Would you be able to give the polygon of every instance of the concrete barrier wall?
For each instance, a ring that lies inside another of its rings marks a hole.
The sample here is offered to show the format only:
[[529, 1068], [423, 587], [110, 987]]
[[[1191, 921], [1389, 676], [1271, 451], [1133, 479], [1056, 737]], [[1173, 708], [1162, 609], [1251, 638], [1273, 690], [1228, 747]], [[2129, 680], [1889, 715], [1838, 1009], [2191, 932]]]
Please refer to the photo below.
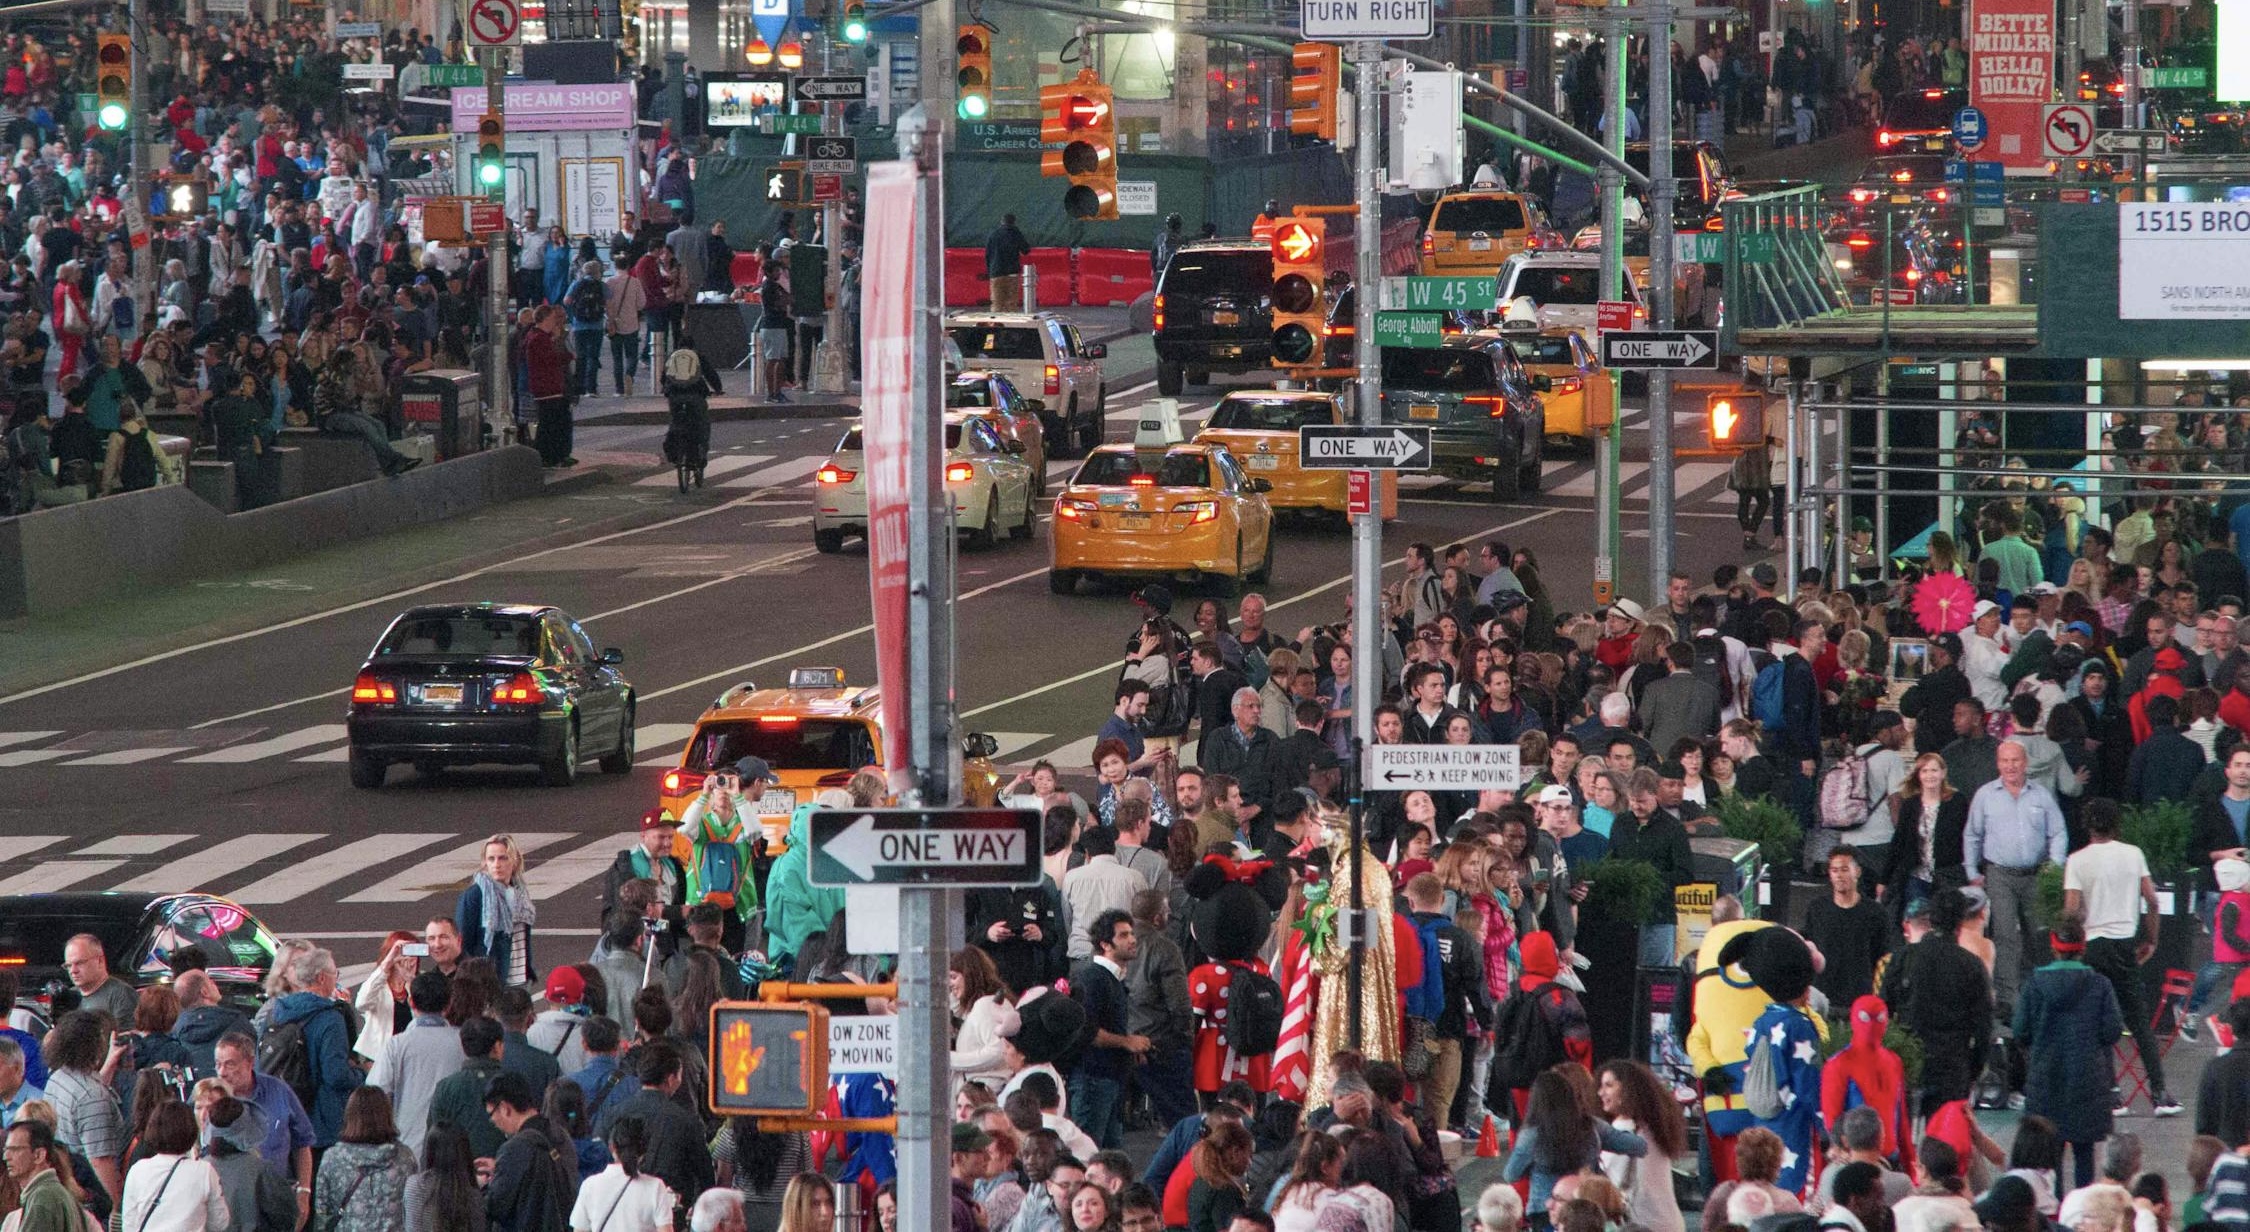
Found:
[[0, 521], [0, 618], [51, 616], [85, 604], [122, 598], [150, 589], [267, 566], [302, 554], [464, 514], [543, 491], [537, 452], [526, 446], [514, 446], [423, 467], [395, 479], [379, 479], [328, 490], [245, 513], [223, 514], [182, 484], [114, 496]]

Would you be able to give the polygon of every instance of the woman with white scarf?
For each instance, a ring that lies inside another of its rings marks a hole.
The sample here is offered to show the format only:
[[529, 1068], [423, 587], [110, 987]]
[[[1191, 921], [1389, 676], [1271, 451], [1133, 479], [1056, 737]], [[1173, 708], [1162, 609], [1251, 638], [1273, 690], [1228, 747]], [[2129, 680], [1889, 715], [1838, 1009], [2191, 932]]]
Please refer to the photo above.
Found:
[[456, 905], [455, 921], [463, 941], [463, 955], [490, 957], [507, 986], [529, 985], [537, 976], [531, 964], [531, 932], [536, 920], [536, 906], [523, 873], [523, 855], [510, 835], [494, 835], [484, 844], [481, 870], [463, 891]]

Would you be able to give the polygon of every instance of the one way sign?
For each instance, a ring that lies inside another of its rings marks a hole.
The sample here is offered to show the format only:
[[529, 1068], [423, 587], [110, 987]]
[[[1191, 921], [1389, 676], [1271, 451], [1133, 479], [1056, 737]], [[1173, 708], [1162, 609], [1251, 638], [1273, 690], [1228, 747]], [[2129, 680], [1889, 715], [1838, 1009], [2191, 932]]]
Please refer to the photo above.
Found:
[[1711, 369], [1717, 367], [1718, 343], [1717, 330], [1674, 330], [1668, 331], [1609, 332], [1602, 334], [1602, 355], [1604, 366], [1615, 369]]
[[1417, 426], [1308, 425], [1300, 430], [1299, 463], [1303, 468], [1429, 470], [1432, 458], [1430, 428]]

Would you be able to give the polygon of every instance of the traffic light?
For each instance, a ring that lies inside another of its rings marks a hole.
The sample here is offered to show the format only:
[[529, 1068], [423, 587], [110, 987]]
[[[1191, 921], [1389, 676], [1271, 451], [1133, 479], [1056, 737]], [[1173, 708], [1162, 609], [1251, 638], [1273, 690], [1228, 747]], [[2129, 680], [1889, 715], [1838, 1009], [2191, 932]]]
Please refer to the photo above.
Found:
[[768, 203], [785, 204], [797, 204], [806, 200], [803, 164], [776, 164], [770, 169], [765, 178], [764, 198]]
[[1041, 88], [1042, 123], [1041, 143], [1060, 147], [1041, 154], [1042, 176], [1067, 176], [1072, 182], [1064, 197], [1065, 214], [1076, 219], [1116, 220], [1117, 216], [1116, 125], [1112, 91], [1090, 70], [1082, 71], [1074, 81]]
[[1292, 133], [1334, 142], [1337, 134], [1337, 107], [1340, 84], [1340, 49], [1335, 43], [1295, 43], [1292, 55], [1294, 71], [1290, 87], [1290, 128]]
[[208, 211], [208, 185], [198, 177], [168, 174], [156, 176], [153, 184], [151, 216], [158, 220], [200, 218]]
[[1707, 421], [1710, 446], [1713, 450], [1736, 451], [1747, 449], [1761, 442], [1765, 435], [1763, 420], [1763, 396], [1753, 392], [1734, 391], [1707, 396]]
[[844, 0], [840, 10], [839, 35], [848, 44], [864, 44], [868, 37], [865, 0]]
[[130, 81], [132, 69], [132, 52], [130, 36], [123, 34], [102, 34], [98, 36], [96, 86], [96, 117], [98, 128], [110, 132], [122, 132], [127, 126], [131, 114]]
[[964, 120], [982, 120], [990, 114], [993, 76], [992, 62], [994, 41], [992, 28], [982, 24], [971, 24], [962, 28], [957, 40], [958, 117]]
[[504, 119], [498, 111], [488, 111], [479, 119], [476, 156], [473, 164], [475, 189], [498, 200], [505, 192], [505, 132]]
[[802, 1116], [819, 1112], [827, 1101], [828, 1011], [817, 1004], [721, 1001], [711, 1008], [707, 1049], [710, 1073], [709, 1106], [716, 1112], [735, 1115]]
[[1277, 367], [1296, 367], [1313, 361], [1323, 324], [1325, 270], [1323, 258], [1325, 224], [1319, 217], [1292, 217], [1277, 221], [1270, 240], [1273, 280], [1270, 296], [1273, 322], [1271, 363]]
[[776, 49], [776, 57], [781, 67], [793, 71], [803, 68], [804, 63], [804, 49], [803, 44], [793, 39], [784, 41]]

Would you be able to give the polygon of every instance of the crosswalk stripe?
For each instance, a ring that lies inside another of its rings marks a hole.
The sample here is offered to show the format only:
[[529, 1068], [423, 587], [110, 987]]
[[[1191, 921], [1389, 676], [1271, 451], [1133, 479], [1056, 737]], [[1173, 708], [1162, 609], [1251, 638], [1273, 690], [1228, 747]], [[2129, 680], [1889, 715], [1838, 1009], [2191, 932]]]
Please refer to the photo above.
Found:
[[156, 869], [109, 887], [112, 891], [139, 891], [162, 892], [195, 889], [263, 859], [280, 856], [292, 849], [325, 837], [323, 833], [265, 833], [232, 838], [174, 860]]
[[[720, 476], [742, 470], [772, 460], [773, 455], [720, 455], [707, 458], [704, 474], [707, 481], [714, 481]], [[635, 486], [658, 487], [674, 486], [677, 481], [676, 473], [671, 470], [637, 480]]]
[[694, 734], [697, 725], [693, 723], [651, 723], [637, 726], [635, 733], [636, 751], [645, 752], [662, 749], [682, 743]]
[[827, 463], [827, 458], [815, 456], [798, 458], [766, 467], [742, 476], [711, 485], [718, 488], [735, 490], [794, 484], [810, 476]]
[[1034, 760], [1044, 760], [1052, 763], [1063, 773], [1079, 773], [1089, 766], [1093, 748], [1097, 741], [1096, 737], [1089, 736], [1066, 744], [1042, 754]]
[[[485, 839], [480, 837], [467, 843], [423, 860], [373, 886], [344, 898], [343, 903], [392, 902], [415, 902], [433, 895], [451, 893], [468, 882], [478, 867]], [[528, 852], [570, 836], [565, 833], [543, 832], [513, 834], [518, 848]]]
[[622, 835], [609, 835], [531, 867], [526, 875], [536, 901], [551, 900], [603, 873], [615, 862], [616, 854], [633, 840]]
[[0, 768], [11, 768], [34, 764], [70, 755], [81, 750], [65, 748], [18, 750], [0, 754]]
[[58, 835], [0, 835], [0, 862], [9, 862], [63, 841], [66, 836]]
[[301, 861], [233, 891], [228, 897], [245, 906], [269, 905], [289, 902], [369, 868], [379, 867], [427, 846], [456, 837], [450, 833], [394, 833], [374, 835], [326, 853], [317, 861]]
[[232, 746], [209, 753], [180, 759], [180, 764], [239, 764], [282, 755], [304, 748], [344, 741], [349, 735], [345, 724], [323, 724], [283, 733], [261, 741]]
[[29, 893], [41, 893], [61, 891], [114, 870], [127, 862], [123, 859], [98, 859], [94, 860], [57, 860], [43, 861], [11, 877], [0, 880], [0, 896]]
[[191, 751], [198, 746], [184, 745], [125, 749], [101, 753], [61, 763], [64, 767], [83, 766], [108, 766], [137, 764]]
[[293, 759], [302, 763], [345, 763], [349, 757], [349, 745], [340, 746]]
[[71, 853], [72, 857], [93, 857], [150, 855], [194, 838], [193, 834], [134, 834], [115, 836]]
[[63, 734], [61, 731], [13, 731], [9, 732], [0, 732], [0, 748], [51, 738]]

